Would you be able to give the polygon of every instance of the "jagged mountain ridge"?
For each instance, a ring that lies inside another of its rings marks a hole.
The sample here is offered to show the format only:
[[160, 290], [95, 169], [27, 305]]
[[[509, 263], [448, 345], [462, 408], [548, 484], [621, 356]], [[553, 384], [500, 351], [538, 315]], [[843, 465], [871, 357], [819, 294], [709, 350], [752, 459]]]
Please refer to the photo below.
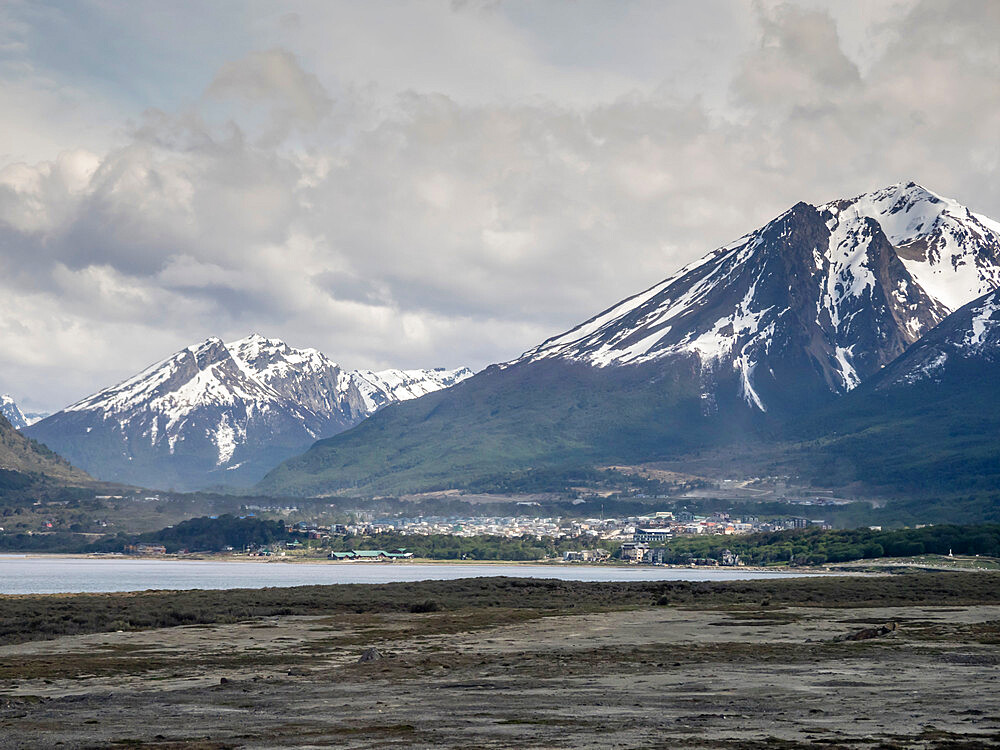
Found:
[[281, 341], [253, 335], [227, 345], [216, 337], [184, 349], [123, 382], [87, 397], [25, 430], [102, 479], [181, 489], [253, 481], [282, 459], [308, 447], [313, 441], [347, 429], [386, 405], [444, 388], [472, 374], [470, 370], [347, 371], [315, 349], [294, 349]]
[[28, 426], [28, 422], [27, 418], [20, 409], [14, 398], [9, 394], [2, 394], [0, 397], [0, 415], [6, 418], [13, 428], [18, 429]]
[[805, 383], [794, 403], [807, 404], [820, 390], [843, 394], [880, 369], [957, 308], [1000, 285], [1000, 225], [912, 182], [815, 207], [801, 202], [765, 226], [713, 252], [646, 291], [624, 301], [563, 334], [549, 339], [506, 366], [548, 359], [578, 360], [599, 368], [676, 360], [701, 370], [703, 396], [709, 409], [717, 397], [718, 381], [732, 381], [746, 403], [762, 411], [789, 403], [788, 384]]
[[374, 416], [352, 431], [317, 443], [307, 453], [279, 465], [258, 486], [263, 492], [306, 494], [346, 491], [415, 491], [460, 486], [506, 472], [579, 463], [656, 460], [728, 441], [760, 440], [760, 422], [800, 418], [852, 390], [888, 365], [958, 307], [1000, 286], [1000, 225], [912, 182], [816, 206], [801, 202], [757, 230], [687, 266], [664, 281], [526, 352], [518, 359], [484, 370], [458, 387]]

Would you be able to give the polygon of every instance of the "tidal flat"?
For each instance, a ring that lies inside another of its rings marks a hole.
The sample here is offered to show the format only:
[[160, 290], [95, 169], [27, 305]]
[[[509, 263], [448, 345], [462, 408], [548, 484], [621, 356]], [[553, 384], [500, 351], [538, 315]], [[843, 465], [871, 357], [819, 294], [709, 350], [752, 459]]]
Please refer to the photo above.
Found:
[[327, 747], [582, 748], [635, 747], [718, 748], [1000, 748], [1000, 573], [915, 573], [889, 576], [732, 582], [587, 583], [498, 578], [361, 586], [90, 595], [0, 597], [0, 732], [0, 748], [318, 748]]

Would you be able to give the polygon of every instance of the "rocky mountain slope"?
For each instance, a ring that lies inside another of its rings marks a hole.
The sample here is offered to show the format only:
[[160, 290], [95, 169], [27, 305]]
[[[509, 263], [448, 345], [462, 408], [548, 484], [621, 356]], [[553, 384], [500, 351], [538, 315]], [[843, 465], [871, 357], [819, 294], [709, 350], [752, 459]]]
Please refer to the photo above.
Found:
[[6, 417], [0, 414], [0, 496], [8, 489], [18, 489], [33, 485], [55, 483], [83, 486], [93, 484], [93, 480], [84, 472], [76, 468], [44, 446], [37, 443], [21, 434]]
[[820, 408], [876, 374], [957, 308], [1000, 286], [1000, 225], [912, 182], [816, 206], [800, 203], [757, 230], [691, 264], [659, 284], [546, 341], [514, 361], [490, 368], [452, 390], [381, 414], [349, 432], [322, 442], [271, 472], [259, 485], [261, 491], [311, 493], [338, 491], [414, 489], [457, 485], [498, 472], [601, 460], [647, 460], [754, 434], [762, 419], [785, 420]]
[[1000, 291], [994, 291], [966, 305], [925, 336], [870, 382], [870, 387], [879, 392], [898, 390], [923, 384], [940, 383], [953, 380], [955, 371], [980, 370], [987, 373], [1000, 368]]
[[[791, 440], [775, 458], [784, 472], [799, 474], [820, 484], [846, 484], [857, 481], [907, 498], [922, 511], [914, 520], [1000, 520], [1000, 400], [996, 394], [1000, 377], [1000, 289], [982, 297], [955, 312], [881, 372], [842, 399], [814, 413], [811, 419], [790, 426], [786, 431]], [[935, 516], [926, 515], [932, 507], [940, 512]]]
[[15, 429], [20, 429], [28, 425], [27, 417], [23, 414], [18, 405], [12, 396], [8, 394], [2, 394], [0, 397], [0, 413], [10, 424]]
[[451, 385], [473, 374], [468, 370], [346, 371], [315, 349], [295, 349], [278, 340], [254, 335], [227, 345], [216, 337], [187, 348], [121, 383], [92, 395], [29, 427], [25, 431], [100, 478], [162, 488], [191, 489], [212, 485], [250, 483], [283, 459], [307, 448], [312, 442], [347, 429], [388, 404], [417, 397]]

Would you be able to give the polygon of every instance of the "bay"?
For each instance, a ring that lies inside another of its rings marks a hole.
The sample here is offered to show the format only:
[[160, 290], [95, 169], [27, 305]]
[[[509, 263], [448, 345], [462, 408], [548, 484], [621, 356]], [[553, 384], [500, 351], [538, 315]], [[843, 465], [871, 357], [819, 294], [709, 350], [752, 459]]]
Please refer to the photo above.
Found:
[[674, 568], [643, 566], [633, 567], [571, 564], [391, 563], [342, 562], [338, 563], [296, 563], [281, 561], [211, 561], [88, 558], [0, 555], [0, 594], [30, 594], [282, 587], [323, 584], [371, 584], [495, 576], [582, 581], [723, 581], [784, 578], [811, 574], [731, 568]]

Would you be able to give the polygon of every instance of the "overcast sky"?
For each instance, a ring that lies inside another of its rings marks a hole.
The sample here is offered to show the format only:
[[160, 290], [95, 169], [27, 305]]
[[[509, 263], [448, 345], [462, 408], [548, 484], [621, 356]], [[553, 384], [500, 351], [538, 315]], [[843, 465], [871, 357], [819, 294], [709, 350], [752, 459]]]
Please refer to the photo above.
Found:
[[836, 0], [825, 2], [490, 0], [241, 2], [0, 0], [0, 386], [27, 407], [55, 410], [210, 335], [232, 340], [254, 331], [321, 350], [346, 367], [481, 366], [508, 359], [770, 219], [797, 201], [820, 202], [911, 179], [991, 216], [1000, 218], [1000, 1]]

